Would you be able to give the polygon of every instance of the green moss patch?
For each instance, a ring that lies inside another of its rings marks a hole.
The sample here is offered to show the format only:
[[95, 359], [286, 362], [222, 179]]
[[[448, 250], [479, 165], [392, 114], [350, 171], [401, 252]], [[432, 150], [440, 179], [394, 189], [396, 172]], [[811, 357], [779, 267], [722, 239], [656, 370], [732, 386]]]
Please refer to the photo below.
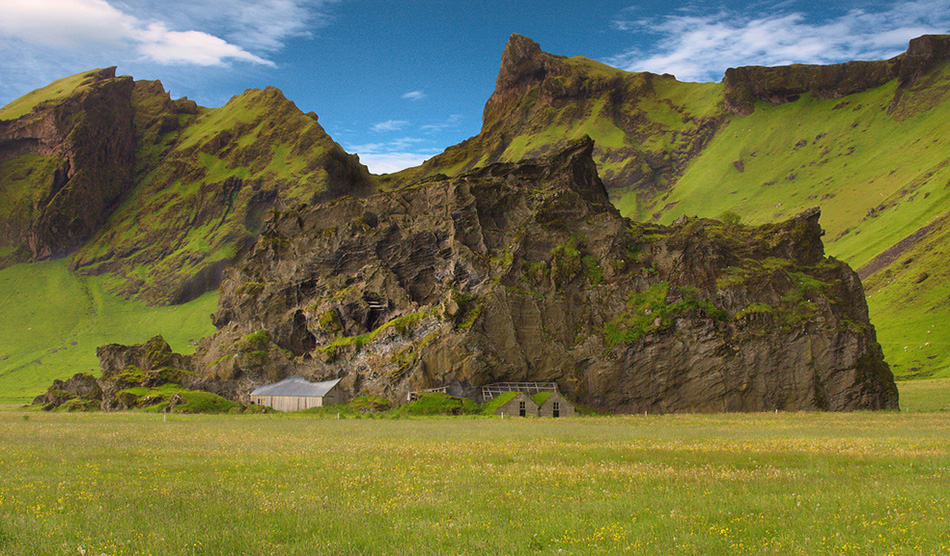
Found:
[[531, 398], [539, 407], [543, 405], [553, 394], [552, 392], [540, 392], [531, 397]]
[[482, 413], [482, 406], [476, 402], [463, 398], [437, 392], [421, 394], [419, 399], [399, 407], [395, 411], [396, 415], [407, 416], [457, 415], [472, 415]]
[[181, 401], [172, 407], [171, 411], [177, 413], [232, 413], [242, 410], [241, 404], [231, 401], [209, 392], [186, 389], [179, 385], [170, 383], [156, 388], [149, 388], [139, 387], [120, 390], [116, 394], [116, 398], [131, 408], [146, 408], [150, 411], [166, 411], [173, 398], [178, 397]]
[[331, 343], [318, 349], [319, 352], [326, 353], [335, 353], [338, 349], [353, 346], [358, 350], [363, 346], [371, 342], [380, 334], [388, 330], [394, 330], [400, 334], [406, 334], [427, 315], [430, 311], [424, 310], [395, 318], [389, 321], [372, 331], [361, 335], [349, 336], [345, 336], [338, 338]]
[[625, 310], [618, 314], [605, 325], [603, 331], [608, 348], [612, 348], [620, 344], [635, 342], [648, 333], [667, 328], [673, 324], [673, 318], [680, 316], [701, 315], [701, 317], [724, 321], [728, 319], [728, 314], [708, 301], [699, 298], [696, 290], [684, 289], [677, 294], [684, 299], [677, 301], [669, 301], [671, 291], [668, 283], [664, 281], [656, 284], [641, 292], [632, 292], [628, 298]]

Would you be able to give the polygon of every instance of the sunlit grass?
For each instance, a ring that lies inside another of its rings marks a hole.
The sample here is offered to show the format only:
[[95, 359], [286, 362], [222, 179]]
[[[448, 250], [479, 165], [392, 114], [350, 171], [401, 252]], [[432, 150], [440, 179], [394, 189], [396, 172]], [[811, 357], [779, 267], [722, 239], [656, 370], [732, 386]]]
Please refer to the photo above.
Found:
[[55, 378], [65, 379], [78, 372], [90, 372], [99, 375], [96, 347], [111, 343], [138, 344], [161, 332], [173, 349], [181, 353], [194, 353], [193, 343], [214, 332], [209, 315], [217, 308], [217, 293], [209, 293], [187, 304], [169, 307], [150, 307], [138, 301], [126, 301], [108, 292], [106, 277], [87, 277], [68, 272], [66, 260], [15, 265], [0, 271], [0, 403], [27, 403], [47, 389]]
[[536, 553], [665, 554], [872, 554], [942, 553], [950, 550], [949, 415], [941, 413], [684, 415], [564, 419], [443, 418], [439, 419], [319, 419], [303, 416], [162, 416], [141, 414], [56, 414], [8, 411], [0, 415], [0, 548], [1, 554], [195, 554], [531, 554]]
[[905, 412], [932, 412], [937, 411], [950, 412], [950, 379], [936, 379], [932, 380], [922, 380], [904, 381], [898, 383], [901, 410]]

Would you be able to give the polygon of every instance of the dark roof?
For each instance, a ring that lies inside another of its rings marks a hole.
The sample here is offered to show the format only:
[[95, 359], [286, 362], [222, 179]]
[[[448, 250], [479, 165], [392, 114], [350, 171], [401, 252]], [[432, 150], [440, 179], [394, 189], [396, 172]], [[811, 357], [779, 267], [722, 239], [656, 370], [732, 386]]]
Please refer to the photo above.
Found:
[[325, 397], [342, 379], [313, 383], [299, 376], [293, 376], [274, 384], [266, 385], [257, 388], [250, 394], [257, 396], [281, 396], [304, 397]]

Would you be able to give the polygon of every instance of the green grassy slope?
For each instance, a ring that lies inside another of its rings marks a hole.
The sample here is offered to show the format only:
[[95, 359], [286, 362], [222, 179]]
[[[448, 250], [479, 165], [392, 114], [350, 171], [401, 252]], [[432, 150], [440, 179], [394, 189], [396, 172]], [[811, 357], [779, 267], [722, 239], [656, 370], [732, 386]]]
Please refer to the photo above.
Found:
[[93, 80], [95, 75], [108, 70], [96, 69], [57, 80], [47, 86], [33, 91], [13, 101], [0, 109], [0, 120], [13, 120], [29, 113], [38, 105], [44, 102], [54, 102], [66, 98]]
[[481, 133], [449, 149], [420, 166], [383, 178], [381, 186], [403, 183], [438, 173], [453, 175], [495, 162], [506, 162], [544, 155], [586, 135], [596, 140], [594, 155], [602, 178], [616, 203], [623, 209], [634, 211], [641, 201], [656, 192], [665, 190], [683, 170], [690, 157], [706, 143], [726, 116], [723, 104], [724, 91], [722, 84], [678, 82], [673, 76], [625, 72], [581, 56], [565, 57], [545, 53], [530, 39], [513, 35], [503, 55], [496, 90], [486, 104]]
[[79, 371], [99, 374], [96, 347], [110, 343], [141, 343], [160, 332], [177, 352], [190, 353], [194, 352], [194, 342], [214, 332], [210, 317], [217, 305], [217, 293], [209, 293], [188, 304], [171, 307], [149, 307], [139, 302], [123, 300], [108, 292], [105, 278], [79, 276], [67, 270], [65, 261], [13, 265], [0, 271], [0, 403], [27, 403], [46, 389], [54, 379], [68, 377]]
[[[106, 272], [122, 278], [115, 291], [124, 296], [142, 295], [152, 303], [178, 303], [208, 289], [211, 276], [232, 260], [259, 232], [267, 209], [273, 206], [294, 206], [350, 183], [331, 173], [346, 174], [347, 166], [357, 167], [323, 130], [314, 116], [305, 114], [274, 88], [248, 90], [219, 109], [198, 109], [196, 114], [180, 114], [165, 133], [157, 134], [140, 143], [136, 157], [140, 161], [156, 161], [155, 165], [138, 167], [137, 184], [98, 234], [75, 254], [73, 267], [92, 274]], [[154, 96], [142, 95], [135, 98], [138, 111], [153, 110], [158, 118], [170, 115], [154, 108]]]
[[821, 205], [826, 251], [857, 269], [924, 227], [936, 223], [929, 233], [902, 255], [865, 279], [872, 322], [876, 325], [887, 358], [899, 377], [950, 376], [950, 332], [941, 323], [950, 322], [950, 276], [946, 270], [948, 255], [942, 246], [950, 231], [942, 219], [950, 206], [950, 141], [950, 64], [945, 64], [909, 90], [898, 91], [896, 81], [876, 89], [838, 99], [818, 100], [807, 95], [795, 102], [778, 106], [759, 104], [752, 115], [734, 118], [724, 126], [663, 200], [630, 215], [641, 220], [656, 217], [667, 223], [683, 213], [711, 217], [732, 210], [752, 224], [786, 218], [810, 206]]

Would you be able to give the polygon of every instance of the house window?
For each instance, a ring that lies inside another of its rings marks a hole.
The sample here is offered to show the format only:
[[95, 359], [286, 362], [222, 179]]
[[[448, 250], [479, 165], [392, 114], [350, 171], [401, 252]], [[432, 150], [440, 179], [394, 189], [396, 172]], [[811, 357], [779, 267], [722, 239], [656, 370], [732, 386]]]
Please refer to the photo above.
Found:
[[526, 416], [526, 404], [524, 401], [520, 401], [519, 404], [519, 416], [524, 417]]
[[554, 416], [556, 418], [560, 416], [560, 406], [559, 402], [553, 402], [553, 418]]

